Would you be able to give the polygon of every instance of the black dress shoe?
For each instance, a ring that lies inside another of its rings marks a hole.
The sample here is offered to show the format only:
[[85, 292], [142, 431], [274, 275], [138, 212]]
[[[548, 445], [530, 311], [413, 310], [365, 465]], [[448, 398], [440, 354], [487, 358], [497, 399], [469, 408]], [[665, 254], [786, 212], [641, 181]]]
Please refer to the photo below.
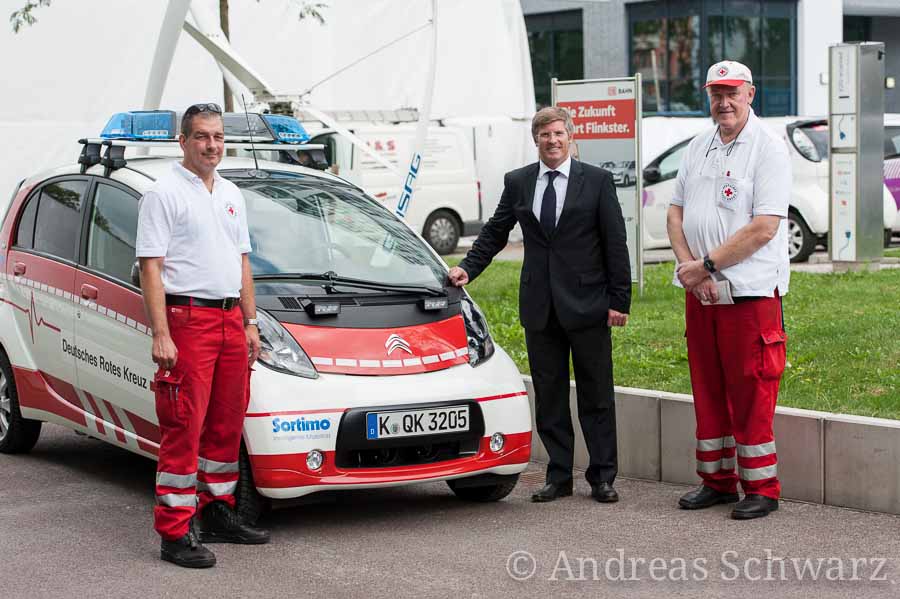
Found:
[[693, 510], [707, 508], [718, 504], [727, 503], [733, 503], [738, 501], [739, 497], [737, 493], [722, 493], [704, 485], [702, 485], [696, 489], [683, 495], [679, 500], [679, 506], [683, 509]]
[[573, 482], [571, 480], [561, 483], [549, 483], [532, 495], [532, 502], [549, 502], [562, 497], [572, 496], [573, 492]]
[[242, 522], [239, 516], [227, 503], [220, 501], [215, 501], [206, 506], [202, 513], [200, 539], [204, 542], [210, 543], [221, 542], [241, 544], [264, 544], [269, 542], [270, 536], [268, 531], [250, 526]]
[[610, 483], [603, 482], [592, 486], [591, 496], [597, 501], [603, 503], [613, 503], [618, 502], [619, 498], [618, 494]]
[[186, 568], [209, 568], [216, 564], [216, 556], [201, 544], [191, 526], [187, 534], [177, 540], [171, 541], [163, 539], [161, 543], [161, 559]]
[[768, 497], [756, 494], [747, 494], [744, 499], [734, 506], [731, 514], [731, 518], [740, 520], [766, 517], [769, 513], [778, 510], [778, 500]]

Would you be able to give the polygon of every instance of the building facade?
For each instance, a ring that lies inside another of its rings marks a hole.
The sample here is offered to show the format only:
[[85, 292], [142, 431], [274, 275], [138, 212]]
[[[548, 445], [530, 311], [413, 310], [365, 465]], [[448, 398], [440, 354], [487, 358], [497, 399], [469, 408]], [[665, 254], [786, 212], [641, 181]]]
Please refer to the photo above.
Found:
[[[702, 89], [708, 66], [721, 59], [739, 60], [752, 68], [757, 92], [753, 107], [760, 116], [801, 115], [823, 115], [827, 112], [828, 46], [845, 41], [881, 41], [886, 46], [886, 75], [900, 80], [900, 0], [521, 0], [528, 32], [537, 104], [550, 104], [550, 78], [571, 79], [625, 76], [640, 72], [643, 80], [643, 101], [646, 114], [688, 115], [707, 114], [707, 104]], [[885, 112], [900, 112], [900, 89], [885, 89]]]

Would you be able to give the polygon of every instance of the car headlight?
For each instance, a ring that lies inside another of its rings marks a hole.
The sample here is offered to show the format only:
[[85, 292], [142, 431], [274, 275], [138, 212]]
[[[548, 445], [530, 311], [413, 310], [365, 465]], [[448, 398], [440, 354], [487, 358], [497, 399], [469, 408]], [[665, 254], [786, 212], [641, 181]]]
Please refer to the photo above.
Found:
[[264, 311], [257, 309], [261, 347], [258, 360], [264, 365], [276, 371], [307, 378], [317, 378], [318, 374], [306, 353], [281, 323]]
[[482, 312], [470, 297], [466, 294], [461, 297], [461, 305], [468, 341], [469, 365], [474, 367], [484, 362], [494, 354], [495, 347], [489, 332], [486, 320]]

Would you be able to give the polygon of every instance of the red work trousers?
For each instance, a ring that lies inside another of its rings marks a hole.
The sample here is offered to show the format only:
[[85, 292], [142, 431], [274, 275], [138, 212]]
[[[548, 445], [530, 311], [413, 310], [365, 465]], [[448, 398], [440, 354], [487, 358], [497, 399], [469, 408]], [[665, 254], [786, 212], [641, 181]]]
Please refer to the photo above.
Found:
[[736, 492], [738, 479], [745, 493], [761, 495], [777, 499], [780, 495], [773, 427], [773, 421], [781, 375], [784, 369], [786, 336], [783, 327], [781, 299], [776, 297], [755, 299], [730, 305], [703, 306], [690, 292], [686, 295], [686, 333], [690, 371], [696, 415], [697, 471], [706, 486], [724, 493]]
[[249, 375], [248, 352], [241, 310], [191, 306], [166, 306], [170, 335], [179, 351], [175, 368], [168, 371], [160, 369], [155, 378], [156, 408], [161, 436], [156, 484], [155, 529], [164, 539], [175, 540], [185, 535], [195, 511], [218, 499], [234, 507], [234, 492], [238, 478], [238, 463], [242, 428], [249, 399]]

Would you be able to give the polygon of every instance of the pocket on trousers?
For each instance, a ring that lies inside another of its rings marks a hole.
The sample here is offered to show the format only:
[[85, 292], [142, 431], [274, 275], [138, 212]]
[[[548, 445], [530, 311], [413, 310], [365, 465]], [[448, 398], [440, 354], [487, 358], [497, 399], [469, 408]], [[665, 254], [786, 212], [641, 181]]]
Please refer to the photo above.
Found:
[[170, 305], [166, 307], [167, 321], [170, 329], [175, 329], [186, 326], [190, 322], [191, 310], [191, 306], [174, 305]]
[[161, 424], [170, 419], [176, 422], [180, 422], [184, 416], [183, 399], [180, 395], [181, 384], [184, 376], [182, 372], [174, 370], [167, 370], [159, 369], [155, 375], [154, 380], [157, 415]]
[[762, 346], [760, 372], [762, 378], [767, 379], [776, 379], [780, 377], [784, 371], [786, 359], [786, 333], [782, 330], [775, 330], [761, 331], [761, 338]]

